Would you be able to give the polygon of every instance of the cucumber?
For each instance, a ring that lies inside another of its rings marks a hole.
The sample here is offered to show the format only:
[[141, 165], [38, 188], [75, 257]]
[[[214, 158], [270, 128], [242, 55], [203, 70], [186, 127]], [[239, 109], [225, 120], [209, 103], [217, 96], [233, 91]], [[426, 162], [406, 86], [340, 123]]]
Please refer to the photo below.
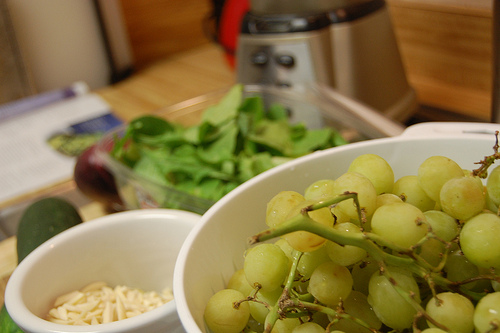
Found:
[[23, 332], [15, 323], [11, 318], [5, 306], [2, 306], [2, 308], [0, 311], [0, 333], [23, 333]]
[[17, 248], [18, 262], [20, 262], [33, 250], [47, 240], [59, 233], [82, 222], [82, 219], [77, 210], [73, 205], [64, 199], [57, 197], [48, 197], [39, 200], [31, 204], [24, 212], [20, 220], [17, 231]]
[[[18, 264], [31, 252], [37, 247], [52, 237], [61, 232], [82, 222], [83, 221], [76, 208], [70, 202], [58, 197], [48, 197], [37, 201], [31, 204], [24, 212], [20, 220], [17, 231], [17, 246]], [[8, 313], [6, 307], [3, 305], [0, 311], [0, 333], [24, 333], [12, 319]]]

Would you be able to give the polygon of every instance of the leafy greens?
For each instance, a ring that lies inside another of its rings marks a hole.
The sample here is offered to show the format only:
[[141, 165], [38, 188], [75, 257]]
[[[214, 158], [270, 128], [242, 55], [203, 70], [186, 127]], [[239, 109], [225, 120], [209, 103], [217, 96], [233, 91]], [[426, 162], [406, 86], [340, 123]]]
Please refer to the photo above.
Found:
[[219, 103], [204, 110], [198, 125], [185, 127], [154, 115], [142, 116], [131, 121], [122, 137], [116, 139], [110, 155], [132, 169], [137, 174], [159, 184], [209, 200], [216, 201], [243, 182], [273, 167], [295, 158], [317, 150], [329, 148], [347, 143], [335, 129], [326, 127], [321, 129], [307, 129], [304, 124], [290, 124], [286, 107], [279, 104], [272, 104], [266, 111], [263, 98], [259, 95], [246, 97], [243, 94], [243, 85], [237, 84], [231, 88]]

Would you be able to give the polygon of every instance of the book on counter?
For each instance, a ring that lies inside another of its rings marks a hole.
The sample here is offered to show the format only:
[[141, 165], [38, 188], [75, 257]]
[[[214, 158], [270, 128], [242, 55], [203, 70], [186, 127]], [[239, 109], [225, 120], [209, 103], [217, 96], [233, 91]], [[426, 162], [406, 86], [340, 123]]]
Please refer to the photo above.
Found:
[[71, 179], [77, 156], [85, 149], [99, 140], [104, 133], [122, 124], [121, 120], [114, 115], [109, 104], [95, 93], [89, 92], [88, 88], [84, 83], [78, 82], [67, 88], [29, 97], [0, 106], [0, 208], [2, 203], [9, 202], [23, 196]]

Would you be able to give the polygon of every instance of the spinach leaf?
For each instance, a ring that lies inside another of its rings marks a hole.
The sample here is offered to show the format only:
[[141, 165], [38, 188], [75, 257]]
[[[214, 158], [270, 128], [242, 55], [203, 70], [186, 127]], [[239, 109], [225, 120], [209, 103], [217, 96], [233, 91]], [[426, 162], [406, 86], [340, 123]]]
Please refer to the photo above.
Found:
[[[136, 175], [161, 185], [205, 199], [216, 201], [240, 184], [271, 168], [316, 150], [329, 148], [347, 143], [339, 132], [332, 128], [327, 127], [316, 130], [309, 130], [303, 123], [291, 124], [289, 120], [289, 109], [278, 103], [273, 103], [266, 110], [263, 95], [243, 96], [243, 85], [237, 84], [223, 97], [219, 103], [204, 110], [199, 123], [189, 127], [184, 127], [154, 115], [141, 116], [129, 123], [122, 137], [116, 137], [111, 156], [133, 169]], [[168, 193], [154, 193], [158, 197], [162, 196], [167, 200]]]

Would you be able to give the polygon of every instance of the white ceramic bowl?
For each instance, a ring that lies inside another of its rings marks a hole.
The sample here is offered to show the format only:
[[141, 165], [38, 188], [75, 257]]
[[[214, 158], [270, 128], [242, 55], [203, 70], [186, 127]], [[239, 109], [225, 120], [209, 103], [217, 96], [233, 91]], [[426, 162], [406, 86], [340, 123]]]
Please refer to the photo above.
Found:
[[82, 332], [184, 332], [177, 315], [175, 302], [171, 301], [162, 306], [138, 316], [111, 323], [88, 326], [74, 326], [55, 324], [43, 319], [51, 307], [56, 297], [71, 291], [77, 290], [94, 281], [106, 281], [110, 286], [123, 285], [144, 290], [161, 292], [165, 287], [172, 287], [173, 271], [178, 252], [186, 236], [200, 218], [197, 214], [183, 211], [163, 209], [151, 209], [117, 213], [92, 220], [71, 228], [55, 236], [38, 247], [24, 259], [14, 271], [7, 285], [5, 296], [5, 303], [8, 311], [15, 322], [27, 333]]
[[434, 123], [410, 127], [402, 136], [366, 141], [347, 145], [311, 154], [270, 170], [248, 181], [220, 200], [204, 214], [201, 220], [189, 235], [180, 251], [174, 274], [174, 290], [179, 315], [186, 331], [190, 333], [207, 332], [203, 320], [204, 307], [211, 295], [224, 287], [235, 270], [241, 268], [243, 263], [243, 253], [247, 246], [248, 237], [266, 229], [265, 220], [266, 203], [281, 190], [293, 190], [301, 193], [314, 181], [327, 178], [336, 178], [346, 171], [351, 161], [360, 154], [373, 153], [384, 157], [393, 167], [396, 179], [406, 174], [415, 174], [420, 163], [432, 155], [445, 155], [455, 160], [464, 168], [473, 169], [477, 167], [473, 163], [481, 160], [484, 156], [492, 154], [495, 142], [494, 131], [500, 129], [500, 124], [490, 124]]

